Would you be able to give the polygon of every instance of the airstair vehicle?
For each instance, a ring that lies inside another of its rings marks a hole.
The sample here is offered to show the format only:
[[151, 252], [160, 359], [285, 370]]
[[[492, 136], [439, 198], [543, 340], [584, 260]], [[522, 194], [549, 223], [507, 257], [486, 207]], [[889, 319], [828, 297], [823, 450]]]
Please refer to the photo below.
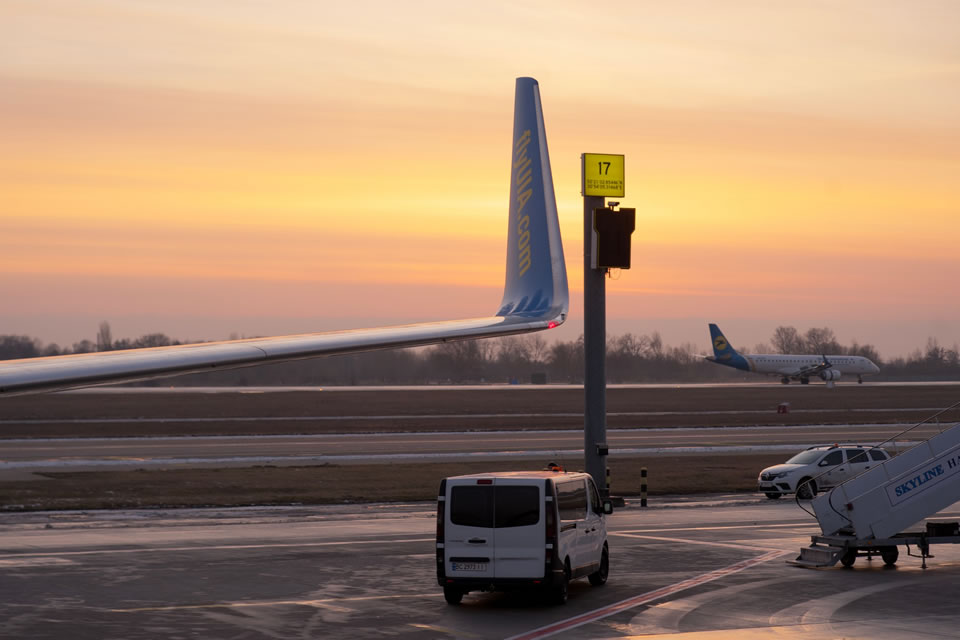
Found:
[[[920, 557], [925, 568], [931, 544], [960, 542], [960, 525], [956, 522], [926, 522], [925, 530], [908, 533], [906, 529], [960, 500], [960, 423], [951, 427], [941, 428], [932, 437], [840, 484], [812, 500], [813, 513], [820, 524], [822, 535], [811, 536], [811, 547], [803, 548], [793, 564], [806, 567], [828, 567], [840, 562], [849, 568], [860, 555], [871, 559], [877, 554], [886, 564], [893, 565], [899, 557], [899, 546], [905, 545], [908, 555]], [[960, 405], [958, 403], [876, 446], [894, 443], [924, 425], [940, 425], [935, 421], [944, 413]], [[911, 553], [911, 545], [917, 548], [919, 554]]]

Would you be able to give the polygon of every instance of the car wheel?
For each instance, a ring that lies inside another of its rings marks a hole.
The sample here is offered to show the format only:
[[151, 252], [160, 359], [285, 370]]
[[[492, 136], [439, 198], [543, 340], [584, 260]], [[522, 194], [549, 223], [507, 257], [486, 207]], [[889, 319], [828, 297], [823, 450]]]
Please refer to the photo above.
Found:
[[765, 494], [767, 498], [773, 500], [781, 498], [781, 494], [776, 492], [766, 492]]
[[809, 478], [804, 478], [797, 484], [797, 497], [801, 499], [812, 499], [817, 493], [816, 483]]
[[555, 604], [566, 604], [568, 597], [568, 588], [571, 572], [569, 563], [569, 559], [565, 563], [564, 571], [559, 581], [554, 585], [552, 593], [552, 599]]
[[845, 567], [852, 567], [856, 560], [857, 556], [857, 548], [848, 548], [843, 554], [840, 559], [841, 564]]
[[447, 603], [451, 605], [458, 605], [461, 603], [464, 593], [463, 591], [451, 586], [444, 586], [444, 597]]
[[604, 545], [601, 556], [599, 569], [594, 573], [588, 575], [588, 579], [591, 585], [596, 586], [601, 586], [607, 581], [609, 570], [609, 558], [607, 545], [605, 543]]
[[897, 562], [899, 555], [899, 550], [895, 545], [890, 547], [883, 547], [880, 551], [883, 562], [887, 565], [892, 566]]

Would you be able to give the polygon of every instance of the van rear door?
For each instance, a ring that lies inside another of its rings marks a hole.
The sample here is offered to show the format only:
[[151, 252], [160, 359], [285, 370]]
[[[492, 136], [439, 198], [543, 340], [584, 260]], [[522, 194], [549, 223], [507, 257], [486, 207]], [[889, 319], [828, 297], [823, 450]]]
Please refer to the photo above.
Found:
[[493, 479], [447, 479], [444, 546], [445, 571], [447, 578], [494, 578], [494, 527], [494, 492]]
[[545, 546], [544, 481], [538, 480], [507, 478], [497, 478], [495, 486], [495, 520], [494, 574], [496, 578], [524, 578], [537, 579], [545, 576]]

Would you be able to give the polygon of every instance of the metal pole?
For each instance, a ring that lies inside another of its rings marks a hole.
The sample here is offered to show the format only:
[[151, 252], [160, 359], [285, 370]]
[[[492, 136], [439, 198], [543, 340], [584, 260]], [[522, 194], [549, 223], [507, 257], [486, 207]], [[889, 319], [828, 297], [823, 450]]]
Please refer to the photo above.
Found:
[[585, 470], [591, 474], [597, 487], [607, 496], [605, 481], [606, 467], [606, 456], [599, 453], [597, 444], [606, 442], [605, 351], [605, 270], [591, 268], [594, 209], [605, 207], [604, 196], [584, 196], [584, 345], [585, 367], [584, 387], [585, 395], [585, 418], [584, 441]]
[[641, 497], [641, 507], [647, 507], [647, 492], [648, 488], [647, 483], [647, 479], [648, 471], [646, 467], [641, 467], [641, 483], [640, 487]]

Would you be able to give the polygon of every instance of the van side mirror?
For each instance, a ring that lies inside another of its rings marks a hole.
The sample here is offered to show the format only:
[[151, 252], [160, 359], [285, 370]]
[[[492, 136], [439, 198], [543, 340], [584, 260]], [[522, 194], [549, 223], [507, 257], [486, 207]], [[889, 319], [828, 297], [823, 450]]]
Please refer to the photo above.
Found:
[[608, 499], [604, 499], [602, 502], [602, 507], [603, 513], [608, 515], [613, 513], [613, 505], [612, 501]]

